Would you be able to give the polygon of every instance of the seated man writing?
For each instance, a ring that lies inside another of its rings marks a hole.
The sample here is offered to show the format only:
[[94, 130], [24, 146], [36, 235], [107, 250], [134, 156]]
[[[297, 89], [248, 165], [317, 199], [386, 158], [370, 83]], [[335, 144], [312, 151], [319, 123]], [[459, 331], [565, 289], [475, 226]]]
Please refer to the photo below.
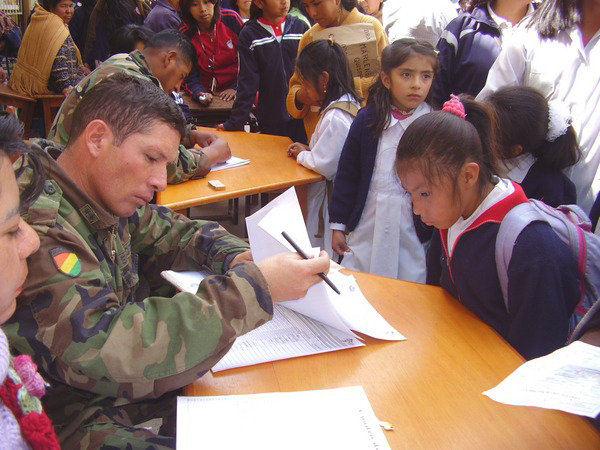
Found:
[[[91, 449], [106, 445], [118, 448], [174, 447], [173, 431], [167, 431], [168, 419], [173, 417], [176, 391], [203, 375], [228, 351], [236, 337], [261, 325], [272, 318], [272, 302], [300, 298], [330, 265], [325, 251], [312, 260], [303, 260], [295, 253], [284, 253], [253, 264], [247, 244], [213, 222], [190, 220], [163, 207], [147, 204], [155, 192], [166, 188], [166, 164], [175, 158], [185, 125], [181, 112], [168, 96], [149, 81], [117, 73], [90, 89], [74, 111], [69, 144], [63, 149], [43, 140], [35, 143], [48, 179], [41, 195], [23, 214], [40, 238], [40, 249], [32, 260], [15, 315], [5, 330], [15, 350], [31, 355], [52, 384], [44, 403], [65, 449], [84, 444]], [[162, 270], [197, 270], [208, 267], [215, 275], [206, 277], [195, 294], [178, 292], [159, 277]], [[159, 436], [138, 425], [156, 417], [164, 419]], [[31, 165], [18, 177], [20, 188], [25, 190], [37, 169]]]
[[[78, 84], [66, 98], [59, 110], [47, 138], [66, 147], [72, 130], [73, 116], [76, 106], [92, 87], [104, 79], [117, 73], [124, 73], [153, 82], [168, 94], [180, 88], [182, 82], [189, 72], [196, 58], [196, 51], [187, 38], [175, 30], [166, 30], [151, 37], [142, 51], [136, 50], [129, 54], [117, 54], [108, 59]], [[182, 138], [178, 156], [168, 168], [168, 184], [175, 184], [194, 177], [204, 177], [210, 170], [213, 164], [225, 161], [232, 155], [226, 142], [213, 134], [197, 131], [190, 125]], [[192, 148], [197, 143], [203, 150], [196, 150]]]

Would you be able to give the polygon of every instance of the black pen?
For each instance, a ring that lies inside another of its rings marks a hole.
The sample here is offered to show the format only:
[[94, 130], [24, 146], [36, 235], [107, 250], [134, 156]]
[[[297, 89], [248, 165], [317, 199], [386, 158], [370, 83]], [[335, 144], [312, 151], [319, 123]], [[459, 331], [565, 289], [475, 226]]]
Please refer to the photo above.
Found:
[[[302, 250], [291, 238], [285, 231], [282, 231], [282, 235], [288, 242], [296, 251], [300, 256], [306, 260], [309, 259], [308, 257]], [[338, 289], [327, 276], [323, 273], [318, 273], [318, 276], [326, 283], [339, 295], [342, 295]]]

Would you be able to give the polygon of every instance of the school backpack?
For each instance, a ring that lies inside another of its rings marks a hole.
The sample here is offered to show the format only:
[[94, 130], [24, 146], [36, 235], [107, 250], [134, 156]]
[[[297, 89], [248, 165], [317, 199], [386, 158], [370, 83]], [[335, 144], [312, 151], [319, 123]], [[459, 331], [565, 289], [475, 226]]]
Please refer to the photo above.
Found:
[[510, 210], [503, 219], [500, 225], [496, 240], [495, 255], [498, 275], [505, 304], [508, 311], [508, 270], [513, 248], [517, 238], [523, 229], [529, 224], [536, 221], [540, 221], [548, 223], [563, 242], [568, 245], [578, 265], [581, 296], [570, 318], [569, 327], [569, 336], [576, 335], [587, 321], [589, 316], [582, 320], [597, 301], [600, 295], [600, 237], [592, 232], [589, 217], [576, 205], [564, 205], [554, 208], [538, 200], [530, 199], [529, 202], [521, 203]]

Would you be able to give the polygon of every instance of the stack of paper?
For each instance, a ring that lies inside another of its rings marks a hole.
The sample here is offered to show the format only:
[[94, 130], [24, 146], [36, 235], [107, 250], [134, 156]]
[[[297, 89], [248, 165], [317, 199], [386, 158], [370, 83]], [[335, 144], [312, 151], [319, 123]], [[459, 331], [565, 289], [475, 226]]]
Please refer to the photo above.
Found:
[[384, 449], [390, 448], [362, 386], [354, 386], [329, 390], [204, 397], [178, 397], [177, 410], [177, 448], [181, 450], [204, 448], [213, 450], [248, 449], [276, 450], [337, 449], [351, 450]]
[[498, 402], [514, 405], [534, 406], [551, 409], [556, 409], [593, 418], [600, 414], [600, 347], [577, 341], [568, 346], [557, 350], [549, 355], [526, 362], [497, 386], [483, 393]]
[[[404, 336], [392, 327], [372, 306], [363, 295], [354, 277], [342, 274], [337, 269], [329, 272], [328, 276], [340, 291], [340, 296], [322, 281], [310, 288], [306, 296], [299, 300], [275, 303], [273, 320], [250, 332], [237, 338], [229, 352], [212, 368], [213, 372], [278, 360], [356, 347], [365, 346], [352, 330], [383, 340], [405, 340]], [[292, 187], [259, 211], [246, 219], [251, 248], [255, 262], [278, 253], [294, 251], [280, 233], [285, 230], [307, 254], [319, 253], [317, 248], [312, 250], [295, 192]], [[205, 274], [199, 273], [165, 271], [162, 275], [181, 290], [196, 293], [199, 285]]]
[[227, 161], [220, 163], [215, 164], [211, 169], [211, 172], [213, 172], [225, 169], [241, 166], [249, 164], [250, 160], [239, 158], [232, 155]]

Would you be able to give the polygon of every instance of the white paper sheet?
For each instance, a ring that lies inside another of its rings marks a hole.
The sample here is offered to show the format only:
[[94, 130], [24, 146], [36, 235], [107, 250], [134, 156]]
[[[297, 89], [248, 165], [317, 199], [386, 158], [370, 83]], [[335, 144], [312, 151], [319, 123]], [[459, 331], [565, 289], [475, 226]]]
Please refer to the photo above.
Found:
[[249, 164], [250, 160], [239, 158], [240, 157], [231, 156], [227, 161], [213, 165], [210, 172], [213, 172], [225, 169], [242, 166], [248, 164]]
[[213, 450], [250, 449], [272, 450], [341, 449], [348, 450], [391, 449], [387, 441], [364, 391], [360, 385], [328, 390], [204, 397], [178, 397], [177, 408], [177, 448], [181, 450], [204, 448]]
[[332, 327], [323, 324], [315, 320], [290, 310], [279, 304], [275, 304], [273, 319], [260, 327], [248, 333], [237, 338], [229, 352], [211, 369], [215, 372], [273, 361], [363, 346], [362, 342], [355, 338]]
[[186, 271], [178, 272], [170, 270], [161, 271], [161, 276], [172, 284], [178, 289], [183, 292], [188, 292], [193, 294], [197, 293], [200, 283], [209, 274], [199, 271]]
[[525, 363], [494, 388], [482, 393], [499, 402], [513, 405], [534, 406], [550, 409], [555, 409], [589, 417], [597, 417], [600, 413], [600, 347], [593, 346], [582, 342], [578, 341], [571, 344], [543, 357], [531, 360]]

